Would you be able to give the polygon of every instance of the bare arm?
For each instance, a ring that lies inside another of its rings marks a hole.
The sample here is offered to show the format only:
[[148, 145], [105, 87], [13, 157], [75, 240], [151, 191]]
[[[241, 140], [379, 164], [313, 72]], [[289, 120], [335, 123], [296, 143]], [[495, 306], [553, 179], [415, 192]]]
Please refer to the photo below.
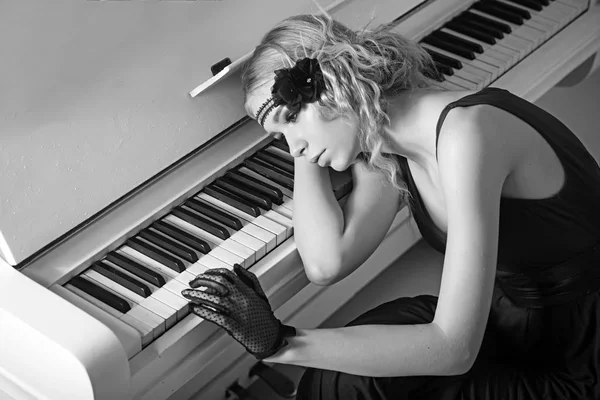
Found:
[[342, 279], [359, 267], [377, 248], [385, 236], [397, 212], [400, 195], [380, 172], [369, 171], [361, 164], [353, 164], [352, 169], [354, 187], [346, 203], [341, 207], [335, 198], [331, 185], [328, 170], [308, 162], [301, 156], [295, 160], [294, 212], [293, 220], [296, 244], [304, 264], [307, 275], [312, 282], [325, 285], [334, 283]]
[[482, 342], [491, 304], [497, 259], [500, 199], [502, 187], [514, 164], [515, 155], [519, 153], [518, 140], [505, 139], [513, 133], [494, 134], [495, 124], [463, 122], [471, 120], [465, 114], [467, 109], [461, 109], [449, 114], [440, 138], [438, 156], [442, 187], [448, 215], [448, 236], [438, 303], [432, 323], [411, 325], [364, 325], [331, 329], [298, 329], [298, 336], [289, 338], [289, 346], [265, 361], [298, 365], [339, 371], [357, 375], [386, 377], [391, 376], [447, 375], [463, 374], [472, 367]]

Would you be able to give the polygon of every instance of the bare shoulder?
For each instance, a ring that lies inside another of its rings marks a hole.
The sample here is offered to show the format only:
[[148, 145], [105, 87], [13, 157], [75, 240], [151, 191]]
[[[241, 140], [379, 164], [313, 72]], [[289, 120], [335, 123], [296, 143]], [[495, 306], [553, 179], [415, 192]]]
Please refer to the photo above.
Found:
[[464, 151], [484, 153], [489, 156], [489, 162], [494, 160], [505, 165], [510, 171], [518, 166], [527, 153], [528, 142], [523, 135], [523, 121], [501, 109], [488, 104], [479, 104], [468, 107], [455, 107], [447, 115], [441, 128], [438, 145], [438, 153], [442, 151], [449, 146], [457, 146]]

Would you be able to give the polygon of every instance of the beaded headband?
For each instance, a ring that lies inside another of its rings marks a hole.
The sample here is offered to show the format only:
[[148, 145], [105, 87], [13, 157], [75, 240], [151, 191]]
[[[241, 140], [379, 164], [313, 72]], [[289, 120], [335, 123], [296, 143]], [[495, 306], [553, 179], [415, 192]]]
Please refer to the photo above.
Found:
[[[270, 97], [264, 102], [258, 110], [256, 114], [256, 119], [260, 124], [260, 125], [264, 127], [264, 122], [267, 116], [276, 106], [275, 106], [273, 97]], [[260, 119], [259, 121], [259, 117], [261, 113], [265, 108], [266, 107], [267, 107], [264, 113]]]
[[316, 59], [305, 58], [297, 61], [294, 67], [285, 69], [280, 69], [275, 71], [275, 82], [271, 89], [272, 96], [265, 101], [258, 110], [256, 114], [256, 119], [264, 128], [264, 122], [269, 113], [275, 108], [283, 104], [289, 109], [290, 113], [297, 114], [300, 110], [303, 104], [312, 103], [318, 100], [322, 92], [325, 88], [324, 78], [318, 62]]

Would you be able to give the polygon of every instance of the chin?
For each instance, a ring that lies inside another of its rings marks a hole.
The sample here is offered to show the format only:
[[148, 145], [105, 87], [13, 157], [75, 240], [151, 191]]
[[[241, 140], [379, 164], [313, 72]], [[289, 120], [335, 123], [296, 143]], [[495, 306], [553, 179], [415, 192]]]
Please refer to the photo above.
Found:
[[352, 164], [352, 162], [345, 162], [343, 163], [337, 162], [333, 161], [335, 162], [331, 162], [329, 166], [333, 169], [339, 172], [342, 172], [348, 169]]

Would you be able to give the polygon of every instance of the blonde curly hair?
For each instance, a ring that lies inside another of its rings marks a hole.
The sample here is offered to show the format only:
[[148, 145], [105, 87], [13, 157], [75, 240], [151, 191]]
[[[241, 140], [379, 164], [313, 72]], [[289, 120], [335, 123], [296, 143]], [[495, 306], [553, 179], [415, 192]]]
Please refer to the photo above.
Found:
[[390, 123], [387, 112], [388, 102], [386, 97], [417, 88], [428, 88], [432, 82], [431, 78], [436, 73], [433, 61], [428, 53], [417, 43], [390, 31], [388, 25], [382, 25], [373, 30], [354, 31], [326, 15], [297, 15], [281, 21], [266, 34], [242, 69], [242, 81], [244, 101], [248, 115], [254, 117], [248, 103], [249, 94], [272, 80], [276, 69], [293, 67], [297, 61], [306, 57], [318, 59], [325, 81], [325, 88], [318, 102], [320, 115], [325, 120], [331, 120], [348, 113], [354, 113], [358, 118], [360, 143], [362, 152], [361, 157], [369, 169], [375, 168], [381, 170], [397, 190], [403, 195], [403, 199], [410, 195], [404, 182], [398, 182], [400, 166], [396, 157], [381, 152], [385, 144], [391, 144], [391, 138], [386, 128]]

